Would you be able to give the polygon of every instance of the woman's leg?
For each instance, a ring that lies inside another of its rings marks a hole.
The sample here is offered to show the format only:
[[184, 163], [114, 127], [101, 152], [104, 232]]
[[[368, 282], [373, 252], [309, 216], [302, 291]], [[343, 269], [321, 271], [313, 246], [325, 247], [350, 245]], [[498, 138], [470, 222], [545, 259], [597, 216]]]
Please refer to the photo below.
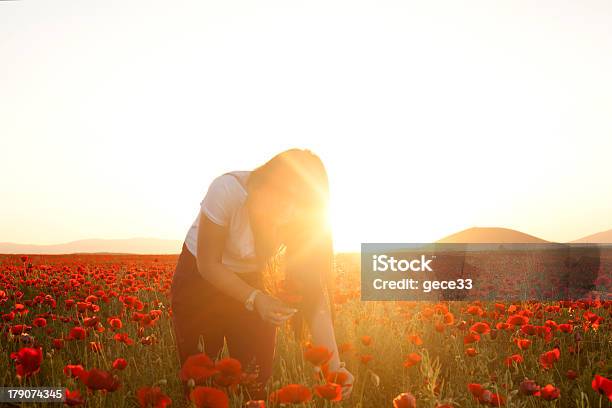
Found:
[[226, 330], [226, 339], [230, 356], [240, 361], [245, 371], [251, 371], [256, 367], [258, 375], [254, 382], [247, 387], [252, 399], [266, 399], [265, 387], [272, 374], [276, 336], [276, 327], [262, 320], [256, 311], [251, 312], [246, 310], [243, 305], [236, 302], [231, 307], [232, 319]]
[[[198, 273], [195, 259], [184, 245], [183, 250], [179, 258], [172, 282], [171, 291], [172, 323], [180, 365], [182, 366], [190, 355], [201, 353], [198, 344], [201, 336], [204, 343], [204, 351], [210, 358], [214, 359], [222, 349], [224, 344], [224, 322], [218, 318], [218, 298]], [[186, 399], [189, 390], [185, 381], [184, 388]]]
[[[272, 374], [276, 333], [276, 327], [262, 320], [256, 311], [250, 312], [245, 309], [244, 305], [217, 290], [202, 278], [197, 269], [195, 258], [184, 245], [173, 279], [171, 291], [174, 330], [181, 366], [190, 355], [199, 353], [198, 344], [199, 337], [203, 336], [206, 355], [214, 359], [223, 348], [225, 338], [227, 342], [230, 356], [239, 360], [245, 370], [249, 370], [252, 363], [258, 366], [259, 374], [255, 384], [248, 387], [252, 398], [265, 399], [265, 385]], [[241, 276], [256, 287], [261, 288], [260, 276]], [[258, 387], [256, 383], [260, 383], [262, 387]]]
[[219, 318], [219, 305], [223, 300], [219, 293], [209, 283], [204, 280], [198, 271], [196, 260], [184, 243], [178, 260], [171, 286], [171, 302], [173, 313], [173, 320], [180, 362], [182, 365], [189, 355], [195, 354], [200, 352], [198, 345], [200, 334], [205, 338], [205, 352], [213, 359], [223, 347], [223, 338], [224, 320]]
[[[210, 314], [205, 312], [207, 308], [199, 309], [190, 305], [185, 305], [175, 302], [172, 307], [173, 312], [172, 315], [173, 327], [179, 358], [181, 368], [189, 356], [201, 353], [199, 346], [200, 337], [202, 337], [205, 353], [214, 360], [223, 347], [224, 341], [223, 327], [219, 324], [211, 324]], [[190, 389], [186, 380], [183, 384], [183, 391], [185, 399], [189, 402], [189, 395]]]
[[199, 342], [201, 336], [204, 342], [204, 352], [214, 360], [218, 354], [222, 349], [224, 344], [224, 337], [223, 328], [220, 322], [216, 322], [211, 319], [211, 314], [205, 306], [200, 309], [190, 305], [183, 305], [176, 302], [173, 306], [173, 313], [172, 318], [178, 353], [181, 366], [185, 363], [186, 359], [191, 355], [200, 353]]

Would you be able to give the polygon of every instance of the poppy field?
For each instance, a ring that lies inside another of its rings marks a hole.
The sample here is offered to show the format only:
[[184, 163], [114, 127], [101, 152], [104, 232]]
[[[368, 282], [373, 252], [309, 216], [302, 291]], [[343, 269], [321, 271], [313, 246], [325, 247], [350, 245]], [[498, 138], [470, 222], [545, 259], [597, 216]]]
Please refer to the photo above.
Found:
[[[340, 401], [345, 377], [328, 369], [329, 350], [296, 337], [290, 322], [279, 329], [274, 372], [266, 399], [251, 399], [250, 391], [256, 382], [256, 371], [225, 355], [218, 359], [199, 353], [180, 366], [173, 336], [169, 292], [177, 257], [173, 255], [0, 255], [0, 346], [0, 385], [17, 387], [52, 386], [66, 389], [66, 405], [94, 407], [242, 407], [255, 408], [285, 406], [320, 407], [404, 408], [493, 407], [607, 407], [612, 405], [612, 301], [598, 299], [537, 302], [409, 302], [360, 302], [359, 259], [347, 254], [337, 256], [335, 285], [331, 299], [341, 360], [355, 377], [350, 398]], [[597, 281], [608, 294], [610, 281]], [[45, 403], [29, 403], [22, 406], [52, 406]], [[291, 293], [278, 293], [279, 297], [292, 298]]]

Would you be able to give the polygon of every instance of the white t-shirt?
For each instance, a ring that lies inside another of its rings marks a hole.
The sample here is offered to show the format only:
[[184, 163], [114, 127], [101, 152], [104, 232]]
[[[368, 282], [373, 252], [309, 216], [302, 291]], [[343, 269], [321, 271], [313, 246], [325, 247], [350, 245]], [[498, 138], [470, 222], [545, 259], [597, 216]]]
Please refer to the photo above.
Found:
[[[224, 174], [214, 179], [210, 185], [206, 194], [200, 204], [200, 210], [185, 238], [185, 243], [189, 251], [196, 257], [197, 251], [198, 228], [201, 215], [205, 214], [211, 221], [219, 225], [228, 227], [228, 235], [222, 257], [222, 264], [232, 271], [239, 273], [256, 271], [257, 267], [255, 253], [254, 240], [245, 203], [247, 196], [247, 191], [236, 178], [228, 174]], [[251, 171], [235, 171], [231, 173], [241, 179], [245, 186]]]

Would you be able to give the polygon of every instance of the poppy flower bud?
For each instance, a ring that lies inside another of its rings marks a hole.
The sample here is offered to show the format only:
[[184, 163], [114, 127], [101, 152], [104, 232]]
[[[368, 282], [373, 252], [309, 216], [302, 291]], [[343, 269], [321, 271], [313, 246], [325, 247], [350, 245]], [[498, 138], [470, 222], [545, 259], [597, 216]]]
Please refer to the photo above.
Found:
[[261, 400], [256, 400], [258, 401], [252, 400], [251, 400], [247, 402], [246, 401], [245, 408], [265, 408], [265, 401]]
[[569, 369], [566, 373], [566, 377], [571, 380], [575, 380], [578, 376], [578, 373], [576, 371]]
[[540, 387], [532, 380], [526, 379], [521, 382], [521, 383], [519, 387], [520, 392], [525, 395], [532, 395], [539, 391]]

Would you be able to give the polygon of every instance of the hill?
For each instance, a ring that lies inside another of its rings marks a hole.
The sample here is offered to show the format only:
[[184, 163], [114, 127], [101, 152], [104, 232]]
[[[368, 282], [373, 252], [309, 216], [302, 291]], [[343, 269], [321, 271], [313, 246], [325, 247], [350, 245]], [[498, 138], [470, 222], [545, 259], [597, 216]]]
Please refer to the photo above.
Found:
[[572, 241], [572, 243], [597, 243], [612, 244], [612, 229], [597, 233]]
[[89, 239], [79, 240], [61, 244], [44, 245], [21, 244], [6, 242], [0, 243], [0, 253], [7, 254], [60, 254], [83, 253], [120, 253], [143, 254], [179, 254], [182, 246], [182, 241], [151, 238], [128, 238], [126, 239]]
[[439, 243], [547, 243], [548, 241], [539, 238], [522, 232], [506, 228], [492, 227], [473, 227], [447, 236], [437, 241]]

